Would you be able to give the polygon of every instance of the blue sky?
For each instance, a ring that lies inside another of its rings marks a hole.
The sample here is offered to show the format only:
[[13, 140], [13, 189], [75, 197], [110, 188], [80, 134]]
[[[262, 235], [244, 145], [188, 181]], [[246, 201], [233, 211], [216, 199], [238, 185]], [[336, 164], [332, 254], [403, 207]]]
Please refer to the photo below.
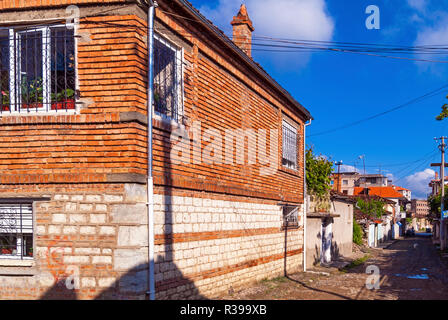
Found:
[[[275, 79], [309, 110], [315, 119], [308, 130], [307, 144], [312, 144], [317, 152], [363, 170], [362, 160], [357, 159], [361, 155], [365, 155], [366, 172], [379, 172], [391, 175], [397, 184], [412, 189], [414, 197], [423, 198], [429, 192], [427, 185], [434, 174], [428, 163], [440, 160], [434, 136], [448, 135], [448, 119], [439, 123], [435, 119], [446, 99], [448, 89], [433, 97], [367, 122], [325, 135], [313, 135], [387, 110], [440, 87], [448, 83], [448, 64], [391, 59], [346, 53], [302, 53], [264, 52], [254, 50], [253, 57]], [[399, 45], [448, 44], [448, 5], [445, 1], [429, 0], [356, 0], [344, 1], [326, 0], [245, 0], [249, 15], [253, 21], [255, 29], [254, 35], [299, 39]], [[231, 34], [230, 20], [237, 12], [242, 0], [190, 0], [194, 5], [227, 34]], [[368, 30], [364, 24], [367, 18], [366, 7], [373, 4], [380, 8], [380, 30]], [[448, 61], [448, 55], [422, 56], [412, 55], [408, 57]]]

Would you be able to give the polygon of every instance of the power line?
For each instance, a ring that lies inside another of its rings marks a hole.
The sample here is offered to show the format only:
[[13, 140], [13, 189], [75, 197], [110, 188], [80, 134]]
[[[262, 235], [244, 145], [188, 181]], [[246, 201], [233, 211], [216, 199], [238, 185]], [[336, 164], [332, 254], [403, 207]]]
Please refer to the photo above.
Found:
[[348, 128], [364, 122], [366, 122], [382, 116], [395, 111], [403, 108], [412, 104], [422, 101], [438, 94], [444, 89], [448, 87], [448, 84], [447, 84], [423, 95], [413, 99], [407, 102], [377, 114], [349, 123], [338, 127], [313, 134], [306, 136], [309, 137], [318, 136], [330, 133]]
[[[403, 180], [405, 178], [411, 173], [416, 171], [425, 166], [427, 166], [427, 162], [432, 159], [437, 155], [438, 151], [434, 151], [430, 156], [426, 158], [422, 161], [415, 167], [411, 168], [411, 169], [406, 171], [405, 174], [404, 174], [394, 181], [394, 184], [399, 181]], [[401, 173], [403, 171], [402, 169]]]
[[[423, 62], [440, 63], [448, 64], [448, 61], [405, 57], [389, 55], [383, 53], [426, 54], [444, 54], [448, 55], [448, 48], [442, 45], [422, 46], [398, 46], [375, 44], [363, 44], [349, 45], [353, 42], [338, 42], [311, 40], [288, 40], [279, 38], [275, 38], [263, 36], [253, 37], [254, 40], [261, 39], [265, 42], [258, 43], [254, 41], [251, 45], [256, 47], [251, 49], [254, 51], [282, 52], [322, 52], [347, 53], [364, 55], [376, 57], [404, 60]], [[132, 26], [102, 21], [83, 21], [88, 23], [110, 25], [110, 26], [141, 29], [146, 30], [145, 26]], [[163, 11], [166, 14], [172, 15], [181, 18], [198, 22], [199, 20], [189, 18]], [[238, 41], [233, 41], [224, 33], [227, 38], [226, 42], [238, 45]], [[294, 44], [289, 46], [269, 43], [270, 42], [277, 43], [275, 42]], [[276, 49], [258, 49], [257, 46], [272, 48], [278, 48]], [[322, 46], [322, 43], [329, 44], [333, 44], [333, 47], [326, 46]], [[92, 16], [83, 16], [86, 18]], [[176, 31], [181, 34], [183, 32]], [[447, 50], [446, 52], [439, 50]], [[191, 34], [186, 35], [191, 37]], [[283, 48], [283, 50], [278, 49]]]

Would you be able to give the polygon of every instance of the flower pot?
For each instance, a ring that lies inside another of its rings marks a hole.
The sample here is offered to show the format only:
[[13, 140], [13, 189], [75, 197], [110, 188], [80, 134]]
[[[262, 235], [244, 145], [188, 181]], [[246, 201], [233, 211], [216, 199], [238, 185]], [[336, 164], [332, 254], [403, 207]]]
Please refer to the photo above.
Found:
[[43, 107], [43, 104], [41, 103], [31, 103], [29, 104], [22, 104], [22, 109], [38, 109]]
[[12, 254], [12, 250], [10, 249], [1, 249], [1, 254]]
[[71, 110], [75, 109], [75, 100], [73, 99], [67, 99], [67, 100], [59, 102], [53, 102], [51, 105], [51, 110]]
[[10, 106], [8, 105], [1, 105], [1, 111], [10, 111]]

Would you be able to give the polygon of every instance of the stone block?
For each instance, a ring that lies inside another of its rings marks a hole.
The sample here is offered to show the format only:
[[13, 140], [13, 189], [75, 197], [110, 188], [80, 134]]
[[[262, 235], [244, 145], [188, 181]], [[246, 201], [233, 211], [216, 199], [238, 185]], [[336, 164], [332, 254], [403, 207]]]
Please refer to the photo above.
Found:
[[146, 204], [137, 204], [133, 205], [123, 204], [111, 205], [111, 214], [112, 222], [119, 223], [143, 223], [141, 224], [147, 223], [147, 208]]

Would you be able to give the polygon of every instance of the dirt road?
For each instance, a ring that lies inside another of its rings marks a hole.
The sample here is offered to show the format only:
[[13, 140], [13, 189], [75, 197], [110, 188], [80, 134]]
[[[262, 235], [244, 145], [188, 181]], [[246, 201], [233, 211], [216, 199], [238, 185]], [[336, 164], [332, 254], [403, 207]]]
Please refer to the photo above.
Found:
[[[265, 299], [322, 300], [345, 299], [369, 300], [373, 299], [386, 300], [409, 299], [448, 299], [448, 266], [441, 260], [438, 252], [432, 244], [429, 238], [415, 237], [397, 241], [386, 249], [369, 249], [369, 258], [361, 265], [342, 271], [335, 269], [318, 269], [329, 273], [329, 276], [315, 273], [299, 273], [267, 281], [263, 281], [258, 284], [224, 297], [224, 299]], [[379, 271], [379, 289], [368, 289], [365, 282], [369, 276], [374, 280], [371, 273], [367, 274], [365, 269], [369, 266], [376, 266]]]

